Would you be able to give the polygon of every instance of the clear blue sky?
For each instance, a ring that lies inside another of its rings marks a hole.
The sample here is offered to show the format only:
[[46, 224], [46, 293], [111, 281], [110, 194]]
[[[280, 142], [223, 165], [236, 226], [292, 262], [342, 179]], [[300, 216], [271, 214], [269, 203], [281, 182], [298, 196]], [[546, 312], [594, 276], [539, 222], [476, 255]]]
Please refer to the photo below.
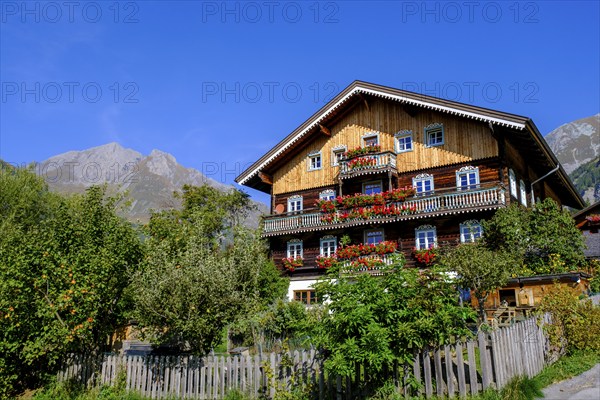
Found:
[[146, 154], [155, 148], [171, 153], [185, 166], [197, 168], [216, 179], [230, 183], [243, 168], [253, 162], [355, 79], [391, 86], [532, 117], [543, 134], [564, 123], [600, 112], [600, 10], [598, 1], [486, 2], [357, 1], [307, 2], [136, 1], [46, 2], [1, 1], [0, 50], [0, 158], [13, 163], [39, 161], [63, 152], [87, 148], [115, 141]]

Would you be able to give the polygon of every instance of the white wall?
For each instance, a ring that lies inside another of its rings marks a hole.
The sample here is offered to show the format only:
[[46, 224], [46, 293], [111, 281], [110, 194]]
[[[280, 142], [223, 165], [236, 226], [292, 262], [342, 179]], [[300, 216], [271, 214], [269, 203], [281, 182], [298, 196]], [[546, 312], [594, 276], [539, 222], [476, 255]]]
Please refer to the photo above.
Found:
[[288, 290], [288, 298], [291, 302], [294, 298], [294, 291], [297, 290], [307, 290], [312, 289], [314, 288], [310, 287], [318, 281], [316, 279], [306, 278], [308, 279], [291, 280], [290, 283]]

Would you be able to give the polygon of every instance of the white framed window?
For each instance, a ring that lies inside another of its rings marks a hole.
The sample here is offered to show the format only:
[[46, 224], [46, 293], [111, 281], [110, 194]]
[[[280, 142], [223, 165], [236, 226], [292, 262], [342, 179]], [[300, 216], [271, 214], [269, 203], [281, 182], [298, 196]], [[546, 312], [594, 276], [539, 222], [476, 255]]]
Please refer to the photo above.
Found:
[[364, 234], [364, 243], [367, 244], [376, 244], [380, 243], [384, 241], [384, 233], [383, 229], [378, 229], [374, 230], [366, 230]]
[[480, 182], [479, 177], [479, 172], [478, 167], [466, 166], [459, 169], [456, 173], [456, 178], [457, 188], [462, 189], [472, 189], [477, 188]]
[[428, 249], [433, 247], [437, 247], [437, 235], [436, 228], [431, 225], [423, 225], [415, 229], [415, 246], [417, 250], [423, 250]]
[[332, 149], [331, 164], [332, 166], [336, 166], [340, 165], [341, 161], [343, 160], [343, 156], [346, 152], [348, 147], [344, 146], [337, 146]]
[[417, 195], [421, 195], [432, 194], [434, 190], [434, 182], [433, 175], [429, 174], [420, 174], [413, 178], [413, 187], [415, 188]]
[[367, 182], [363, 183], [363, 193], [366, 194], [373, 194], [382, 193], [382, 182], [380, 181], [373, 181], [371, 182]]
[[365, 147], [379, 145], [379, 134], [374, 132], [372, 132], [362, 136], [362, 141], [363, 147]]
[[332, 200], [336, 198], [336, 194], [335, 190], [331, 189], [327, 189], [329, 190], [325, 190], [319, 193], [319, 199], [322, 200]]
[[460, 224], [460, 237], [461, 243], [470, 243], [474, 242], [479, 239], [482, 235], [482, 227], [479, 221], [475, 220], [470, 220]]
[[295, 195], [288, 198], [288, 206], [287, 211], [290, 212], [297, 212], [302, 211], [303, 207], [303, 197], [299, 195]]
[[402, 130], [395, 134], [395, 145], [396, 153], [408, 152], [413, 150], [413, 134], [412, 130]]
[[513, 197], [518, 198], [517, 187], [517, 183], [515, 174], [513, 170], [509, 168], [509, 180], [510, 192]]
[[308, 154], [308, 169], [309, 171], [320, 170], [322, 167], [322, 161], [321, 152], [313, 152]]
[[527, 206], [527, 197], [526, 186], [523, 180], [520, 180], [519, 182], [520, 196], [520, 200], [522, 205]]
[[321, 256], [330, 257], [334, 255], [337, 249], [337, 239], [335, 236], [327, 235], [329, 236], [325, 236], [320, 239], [320, 254]]
[[298, 239], [293, 239], [287, 242], [287, 257], [290, 258], [299, 258], [303, 257], [303, 241]]
[[434, 123], [424, 128], [425, 139], [425, 143], [427, 147], [435, 146], [444, 145], [444, 133], [443, 124], [438, 123]]

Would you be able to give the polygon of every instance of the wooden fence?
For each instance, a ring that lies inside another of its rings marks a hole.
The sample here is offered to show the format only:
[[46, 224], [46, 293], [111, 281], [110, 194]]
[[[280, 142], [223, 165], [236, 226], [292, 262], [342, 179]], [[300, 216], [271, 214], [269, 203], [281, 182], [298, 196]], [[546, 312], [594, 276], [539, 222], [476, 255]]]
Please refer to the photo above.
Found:
[[[353, 380], [325, 376], [316, 353], [312, 351], [296, 351], [283, 356], [272, 353], [265, 356], [196, 357], [140, 356], [105, 355], [98, 358], [74, 356], [65, 362], [66, 367], [59, 373], [58, 380], [63, 381], [71, 379], [91, 387], [115, 383], [120, 375], [126, 388], [152, 398], [185, 398], [216, 399], [223, 398], [229, 390], [236, 389], [252, 397], [267, 396], [273, 397], [276, 388], [289, 390], [292, 384], [299, 388], [312, 391], [314, 398], [323, 399], [358, 399], [366, 397], [365, 385], [370, 379], [359, 366]], [[543, 329], [534, 318], [486, 333], [480, 332], [475, 339], [418, 352], [412, 364], [386, 373], [397, 382], [398, 390], [408, 394], [423, 394], [428, 398], [434, 395], [454, 397], [477, 393], [489, 387], [501, 388], [513, 377], [521, 375], [533, 376], [539, 373], [545, 365], [547, 345]], [[411, 389], [401, 372], [410, 369], [415, 381], [420, 383], [418, 389]]]

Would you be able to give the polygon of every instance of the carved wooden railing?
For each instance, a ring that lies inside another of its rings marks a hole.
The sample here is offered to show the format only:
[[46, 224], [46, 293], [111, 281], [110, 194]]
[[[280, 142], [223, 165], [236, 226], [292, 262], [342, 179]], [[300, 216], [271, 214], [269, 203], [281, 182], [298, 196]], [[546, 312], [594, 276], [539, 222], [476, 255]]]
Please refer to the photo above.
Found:
[[[492, 187], [463, 190], [459, 190], [455, 188], [450, 191], [441, 190], [429, 195], [410, 197], [403, 202], [391, 203], [400, 208], [404, 206], [407, 210], [399, 215], [373, 215], [366, 220], [381, 221], [409, 219], [416, 215], [456, 210], [461, 210], [484, 207], [505, 205], [505, 190], [499, 186]], [[314, 209], [294, 213], [268, 216], [264, 218], [263, 233], [268, 236], [281, 232], [304, 230], [312, 230], [320, 226], [340, 227], [352, 225], [359, 223], [364, 223], [365, 219], [343, 219], [339, 217], [345, 212], [335, 211], [333, 221], [327, 221], [323, 219], [324, 214]], [[371, 207], [364, 207], [365, 210]]]
[[[364, 173], [373, 172], [389, 169], [389, 168], [396, 169], [396, 154], [392, 152], [381, 152], [383, 153], [367, 154], [348, 160], [340, 161], [340, 175], [342, 178]], [[369, 165], [358, 166], [358, 165], [353, 166], [354, 163], [361, 159], [370, 161]]]

